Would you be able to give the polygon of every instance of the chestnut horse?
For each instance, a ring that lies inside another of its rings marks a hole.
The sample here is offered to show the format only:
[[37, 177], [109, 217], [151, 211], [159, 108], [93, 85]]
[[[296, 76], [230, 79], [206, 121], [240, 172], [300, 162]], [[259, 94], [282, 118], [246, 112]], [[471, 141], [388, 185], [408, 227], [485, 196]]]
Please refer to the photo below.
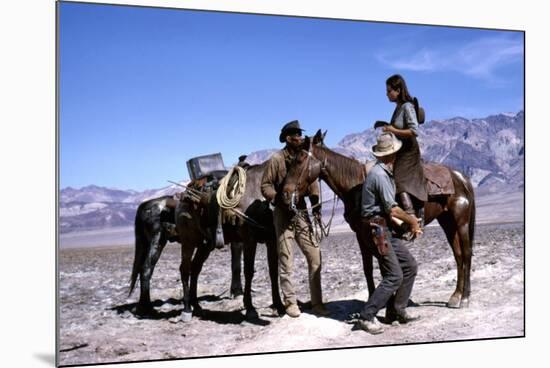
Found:
[[[283, 197], [286, 204], [290, 205], [293, 197], [297, 201], [297, 196], [305, 194], [308, 184], [318, 178], [324, 180], [327, 184], [344, 203], [345, 209], [344, 217], [352, 229], [356, 229], [359, 223], [361, 190], [365, 177], [365, 165], [355, 160], [335, 152], [326, 147], [323, 142], [326, 132], [322, 134], [320, 129], [313, 138], [306, 137], [302, 144], [302, 149], [288, 169], [283, 191]], [[436, 218], [445, 233], [453, 252], [457, 266], [457, 286], [446, 305], [452, 308], [467, 307], [469, 303], [470, 289], [470, 273], [475, 221], [475, 206], [473, 186], [468, 178], [458, 171], [440, 165], [449, 171], [455, 188], [455, 193], [447, 196], [430, 197], [424, 207], [426, 225]], [[370, 295], [375, 290], [372, 272], [372, 255], [363, 241], [357, 236], [362, 256], [364, 270]]]

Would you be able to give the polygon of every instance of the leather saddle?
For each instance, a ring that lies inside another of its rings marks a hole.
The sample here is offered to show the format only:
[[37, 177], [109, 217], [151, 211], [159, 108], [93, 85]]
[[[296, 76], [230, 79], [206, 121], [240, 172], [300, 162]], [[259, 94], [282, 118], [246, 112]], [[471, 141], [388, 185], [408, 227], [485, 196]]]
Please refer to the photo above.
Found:
[[[424, 173], [427, 183], [428, 196], [438, 196], [451, 195], [455, 193], [455, 190], [451, 175], [451, 169], [441, 164], [430, 162], [422, 162]], [[365, 165], [365, 177], [376, 162], [374, 161], [368, 161]]]
[[428, 196], [434, 196], [451, 195], [455, 193], [455, 190], [451, 175], [451, 172], [449, 168], [443, 165], [429, 162], [430, 163], [423, 163], [424, 175], [427, 182]]

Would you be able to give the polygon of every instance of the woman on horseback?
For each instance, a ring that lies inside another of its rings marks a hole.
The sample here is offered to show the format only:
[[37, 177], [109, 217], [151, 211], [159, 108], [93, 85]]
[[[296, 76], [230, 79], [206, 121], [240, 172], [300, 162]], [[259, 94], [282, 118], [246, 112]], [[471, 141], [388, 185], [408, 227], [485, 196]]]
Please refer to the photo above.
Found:
[[418, 121], [412, 97], [410, 95], [404, 78], [400, 75], [396, 74], [388, 78], [386, 82], [386, 90], [389, 101], [395, 103], [396, 106], [389, 125], [384, 126], [383, 130], [394, 134], [403, 144], [397, 155], [394, 167], [394, 176], [395, 180], [397, 197], [402, 207], [407, 213], [417, 215], [423, 224], [423, 207], [428, 198], [427, 188], [422, 165], [419, 146], [417, 140]]

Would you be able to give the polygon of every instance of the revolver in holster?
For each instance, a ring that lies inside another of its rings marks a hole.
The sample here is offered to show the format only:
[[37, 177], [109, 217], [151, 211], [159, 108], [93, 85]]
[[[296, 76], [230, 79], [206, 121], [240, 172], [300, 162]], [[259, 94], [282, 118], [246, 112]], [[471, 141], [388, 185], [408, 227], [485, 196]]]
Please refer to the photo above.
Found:
[[380, 255], [387, 255], [388, 245], [385, 236], [387, 225], [386, 221], [383, 217], [379, 216], [374, 216], [368, 219], [368, 223], [371, 237], [374, 243], [375, 244]]

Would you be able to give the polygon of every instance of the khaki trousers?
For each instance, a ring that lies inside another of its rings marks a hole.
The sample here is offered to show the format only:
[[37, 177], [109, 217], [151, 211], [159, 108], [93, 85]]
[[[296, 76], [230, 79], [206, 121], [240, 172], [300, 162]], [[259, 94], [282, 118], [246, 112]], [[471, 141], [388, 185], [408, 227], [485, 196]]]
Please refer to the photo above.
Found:
[[321, 258], [320, 249], [313, 236], [310, 222], [301, 216], [297, 215], [293, 217], [287, 212], [276, 207], [274, 211], [274, 223], [277, 239], [278, 247], [280, 286], [283, 296], [283, 302], [285, 307], [291, 304], [297, 304], [296, 294], [292, 282], [293, 256], [293, 244], [296, 242], [306, 258], [308, 266], [309, 284], [311, 296], [311, 304], [314, 306], [322, 303], [321, 278]]

